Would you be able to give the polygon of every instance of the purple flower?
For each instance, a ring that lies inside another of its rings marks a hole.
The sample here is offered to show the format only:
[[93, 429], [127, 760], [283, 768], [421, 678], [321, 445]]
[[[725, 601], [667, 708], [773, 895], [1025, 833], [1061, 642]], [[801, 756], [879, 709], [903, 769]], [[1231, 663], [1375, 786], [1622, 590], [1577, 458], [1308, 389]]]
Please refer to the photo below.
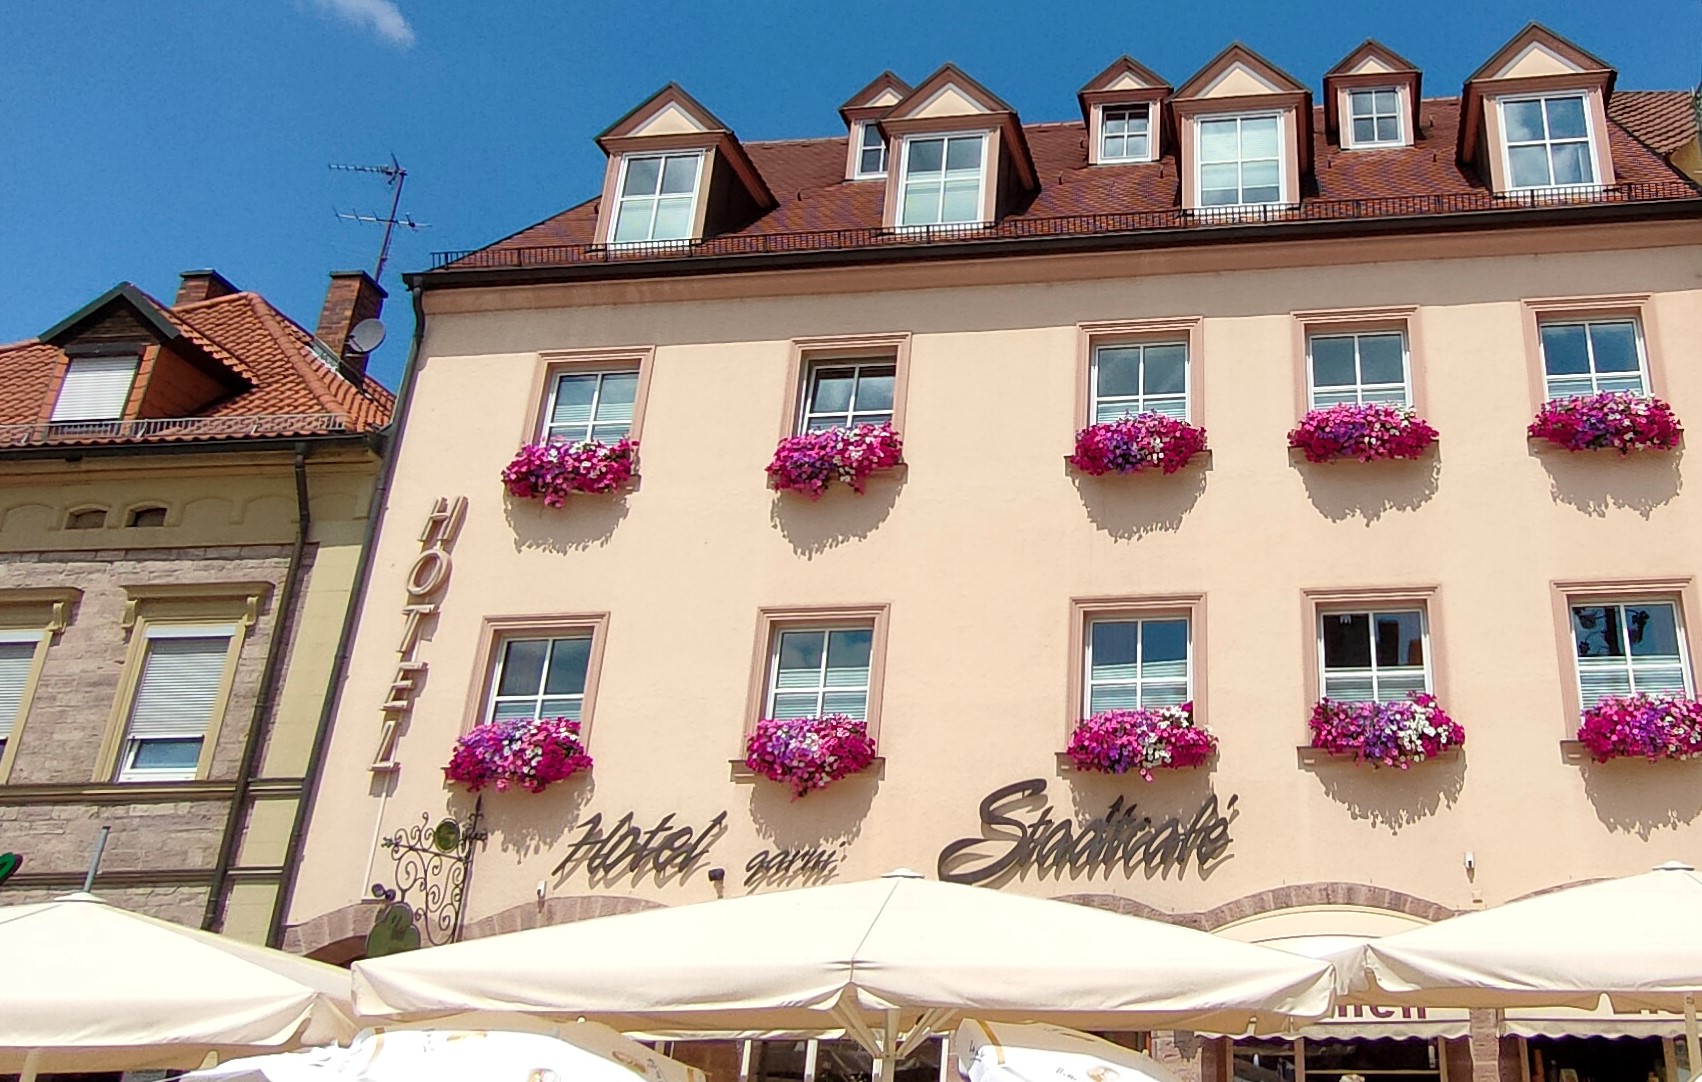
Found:
[[866, 425], [823, 430], [782, 439], [767, 470], [770, 485], [776, 490], [804, 493], [814, 501], [834, 479], [843, 481], [859, 494], [863, 492], [866, 481], [875, 471], [899, 465], [902, 453], [902, 440], [889, 424]]
[[1702, 756], [1702, 703], [1679, 696], [1659, 694], [1608, 696], [1582, 712], [1578, 738], [1597, 762], [1604, 762], [1617, 757], [1642, 756], [1652, 761], [1663, 758], [1686, 759]]
[[1304, 451], [1309, 462], [1321, 462], [1353, 456], [1363, 462], [1381, 459], [1413, 459], [1419, 457], [1438, 437], [1438, 432], [1411, 407], [1382, 403], [1342, 404], [1309, 411], [1288, 435], [1288, 446]]
[[746, 766], [758, 775], [789, 784], [796, 799], [867, 767], [874, 759], [875, 747], [864, 722], [840, 713], [817, 718], [761, 720], [747, 739]]
[[1109, 422], [1091, 425], [1077, 433], [1075, 451], [1067, 460], [1072, 467], [1092, 477], [1113, 472], [1123, 474], [1156, 468], [1168, 475], [1181, 468], [1197, 453], [1206, 448], [1206, 431], [1202, 428], [1158, 413], [1145, 413]]
[[1335, 755], [1350, 755], [1356, 760], [1406, 769], [1413, 763], [1433, 758], [1447, 748], [1464, 744], [1465, 730], [1439, 707], [1434, 696], [1426, 693], [1411, 692], [1406, 699], [1392, 702], [1322, 700], [1315, 706], [1310, 722], [1312, 746]]
[[1202, 764], [1217, 748], [1217, 738], [1207, 730], [1194, 723], [1191, 701], [1177, 706], [1102, 712], [1077, 722], [1066, 752], [1078, 770], [1120, 774], [1135, 770], [1147, 781], [1153, 781], [1153, 769], [1193, 767]]
[[1528, 429], [1528, 435], [1545, 439], [1571, 451], [1612, 448], [1625, 455], [1638, 448], [1669, 450], [1677, 447], [1683, 431], [1669, 404], [1655, 398], [1622, 391], [1553, 400], [1545, 403]]
[[636, 442], [624, 438], [610, 445], [597, 440], [575, 441], [550, 440], [523, 446], [502, 473], [502, 480], [511, 495], [521, 498], [541, 498], [546, 506], [561, 507], [571, 493], [607, 493], [627, 485], [635, 471]]
[[492, 784], [500, 792], [516, 785], [534, 793], [581, 770], [591, 769], [592, 761], [580, 742], [580, 723], [565, 717], [495, 720], [479, 724], [457, 741], [449, 764], [443, 769], [447, 781], [464, 785], [472, 793]]

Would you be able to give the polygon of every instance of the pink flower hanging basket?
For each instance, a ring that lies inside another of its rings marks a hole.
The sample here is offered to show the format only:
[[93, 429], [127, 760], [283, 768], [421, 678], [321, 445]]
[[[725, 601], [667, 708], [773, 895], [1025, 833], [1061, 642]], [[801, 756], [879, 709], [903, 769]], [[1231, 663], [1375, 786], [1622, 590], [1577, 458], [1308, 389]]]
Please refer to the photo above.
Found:
[[902, 462], [902, 440], [889, 423], [823, 430], [785, 438], [780, 442], [766, 472], [771, 486], [778, 491], [802, 493], [814, 501], [836, 480], [842, 481], [861, 495], [868, 480], [875, 472], [897, 466]]
[[1416, 459], [1437, 440], [1438, 432], [1411, 407], [1381, 403], [1344, 404], [1311, 410], [1288, 435], [1288, 445], [1303, 451], [1308, 461], [1317, 463], [1346, 458], [1356, 458], [1365, 462], [1383, 459]]
[[747, 739], [745, 766], [760, 776], [790, 785], [795, 799], [864, 769], [875, 760], [875, 746], [863, 721], [839, 713], [816, 718], [761, 720]]
[[1312, 746], [1331, 754], [1351, 757], [1357, 761], [1408, 769], [1412, 764], [1436, 757], [1441, 752], [1464, 744], [1464, 729], [1443, 711], [1432, 694], [1413, 692], [1405, 699], [1390, 702], [1322, 700], [1316, 704], [1311, 718]]
[[540, 498], [547, 507], [562, 507], [569, 495], [576, 493], [601, 494], [614, 491], [628, 485], [635, 473], [637, 444], [626, 438], [610, 444], [595, 440], [579, 441], [552, 440], [523, 446], [502, 473], [502, 480], [508, 492], [516, 498]]
[[1690, 759], [1702, 756], [1702, 703], [1681, 696], [1652, 694], [1645, 695], [1605, 697], [1582, 713], [1578, 739], [1597, 762], [1623, 757], [1642, 757], [1652, 761], [1663, 759]]
[[476, 792], [489, 785], [501, 792], [515, 786], [536, 793], [593, 765], [581, 742], [579, 722], [564, 717], [496, 720], [479, 724], [458, 740], [444, 772], [447, 781], [465, 786], [469, 792]]
[[1176, 706], [1102, 712], [1077, 722], [1066, 752], [1077, 770], [1117, 774], [1135, 771], [1148, 781], [1153, 781], [1155, 769], [1178, 769], [1202, 765], [1217, 748], [1217, 738], [1194, 721], [1191, 702]]
[[1579, 451], [1610, 448], [1626, 454], [1638, 449], [1671, 450], [1679, 445], [1683, 430], [1671, 407], [1661, 399], [1624, 392], [1605, 392], [1595, 395], [1557, 399], [1545, 403], [1527, 430], [1529, 436], [1546, 440], [1568, 450]]
[[1182, 468], [1197, 454], [1206, 449], [1206, 432], [1204, 428], [1158, 413], [1145, 413], [1113, 421], [1091, 425], [1077, 432], [1075, 452], [1066, 459], [1071, 467], [1090, 476], [1100, 476], [1111, 473], [1126, 474], [1156, 469], [1168, 475]]

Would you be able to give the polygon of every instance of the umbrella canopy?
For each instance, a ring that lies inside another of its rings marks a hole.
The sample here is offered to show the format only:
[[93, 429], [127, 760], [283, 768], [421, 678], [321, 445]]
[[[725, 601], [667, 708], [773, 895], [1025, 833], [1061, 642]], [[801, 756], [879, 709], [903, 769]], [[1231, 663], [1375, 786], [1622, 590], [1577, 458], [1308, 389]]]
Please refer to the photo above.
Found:
[[1179, 1082], [1178, 1077], [1151, 1057], [1091, 1035], [1050, 1025], [1017, 1025], [968, 1020], [960, 1024], [952, 1045], [957, 1058], [960, 1076], [970, 1082]]
[[705, 1082], [703, 1072], [662, 1055], [603, 1026], [582, 1022], [559, 1027], [558, 1036], [516, 1032], [428, 1030], [361, 1033], [351, 1045], [237, 1059], [186, 1075], [183, 1082], [466, 1082], [538, 1082], [555, 1079], [564, 1082], [636, 1082], [635, 1076], [650, 1082]]
[[520, 932], [358, 963], [354, 966], [355, 1001], [362, 1014], [423, 1019], [479, 1010], [593, 1018], [627, 1030], [816, 1030], [841, 1025], [873, 1052], [875, 1029], [911, 1028], [913, 1038], [967, 1015], [994, 1021], [1043, 1021], [1102, 1030], [1182, 1024], [1237, 1033], [1252, 1024], [1275, 1029], [1293, 1017], [1317, 1018], [1329, 1010], [1333, 975], [1327, 964], [1174, 926], [1064, 903], [933, 881], [906, 872], [868, 881], [806, 888], [610, 917]]
[[347, 973], [335, 967], [113, 907], [88, 894], [73, 894], [50, 902], [0, 907], [0, 953], [7, 975], [0, 988], [0, 1073], [185, 1067], [198, 1065], [208, 1051], [224, 1054], [329, 1042], [354, 1036]]

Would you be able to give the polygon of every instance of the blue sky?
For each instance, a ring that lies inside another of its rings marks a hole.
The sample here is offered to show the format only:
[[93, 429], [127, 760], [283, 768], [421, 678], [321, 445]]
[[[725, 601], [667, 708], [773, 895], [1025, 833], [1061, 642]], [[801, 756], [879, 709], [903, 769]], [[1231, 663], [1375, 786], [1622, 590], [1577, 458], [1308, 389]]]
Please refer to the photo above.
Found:
[[433, 250], [477, 247], [595, 194], [603, 165], [591, 137], [666, 81], [676, 79], [748, 140], [839, 134], [838, 104], [885, 67], [914, 82], [951, 59], [1034, 121], [1073, 118], [1076, 88], [1124, 51], [1178, 84], [1232, 39], [1240, 39], [1315, 88], [1323, 71], [1366, 36], [1380, 39], [1424, 69], [1427, 94], [1446, 94], [1525, 22], [1537, 18], [1618, 66], [1620, 88], [1688, 88], [1702, 69], [1702, 4], [1696, 0], [1523, 4], [1497, 0], [1435, 0], [1422, 4], [1193, 0], [1183, 3], [811, 2], [492, 0], [1, 0], [8, 47], [0, 88], [0, 342], [30, 337], [125, 278], [169, 302], [180, 270], [213, 265], [241, 287], [259, 290], [311, 329], [329, 270], [372, 266], [379, 228], [336, 220], [333, 209], [379, 212], [389, 205], [381, 180], [327, 170], [328, 162], [383, 162], [393, 151], [410, 172], [403, 208], [430, 228], [399, 235], [388, 274], [390, 335], [372, 369], [393, 386], [404, 362], [412, 317], [399, 273], [425, 267]]

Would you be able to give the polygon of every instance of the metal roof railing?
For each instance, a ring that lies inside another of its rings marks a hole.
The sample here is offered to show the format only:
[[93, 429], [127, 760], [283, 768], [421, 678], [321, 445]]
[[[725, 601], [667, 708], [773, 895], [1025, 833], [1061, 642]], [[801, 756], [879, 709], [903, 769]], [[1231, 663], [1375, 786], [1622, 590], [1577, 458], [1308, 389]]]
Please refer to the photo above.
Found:
[[257, 438], [274, 436], [332, 434], [352, 431], [347, 418], [337, 413], [299, 413], [64, 422], [0, 425], [0, 447], [18, 447], [60, 444], [93, 444], [156, 440], [160, 441]]
[[700, 240], [624, 245], [581, 244], [495, 247], [433, 253], [432, 269], [528, 268], [804, 252], [928, 247], [936, 244], [989, 242], [1025, 238], [1137, 234], [1150, 231], [1208, 229], [1248, 225], [1373, 219], [1390, 220], [1480, 212], [1702, 200], [1702, 190], [1678, 180], [1573, 189], [1541, 189], [1502, 194], [1485, 191], [1408, 195], [1349, 200], [1305, 200], [1295, 205], [1153, 210], [1069, 216], [1008, 218], [995, 223], [933, 227], [861, 228], [782, 233], [737, 233]]

